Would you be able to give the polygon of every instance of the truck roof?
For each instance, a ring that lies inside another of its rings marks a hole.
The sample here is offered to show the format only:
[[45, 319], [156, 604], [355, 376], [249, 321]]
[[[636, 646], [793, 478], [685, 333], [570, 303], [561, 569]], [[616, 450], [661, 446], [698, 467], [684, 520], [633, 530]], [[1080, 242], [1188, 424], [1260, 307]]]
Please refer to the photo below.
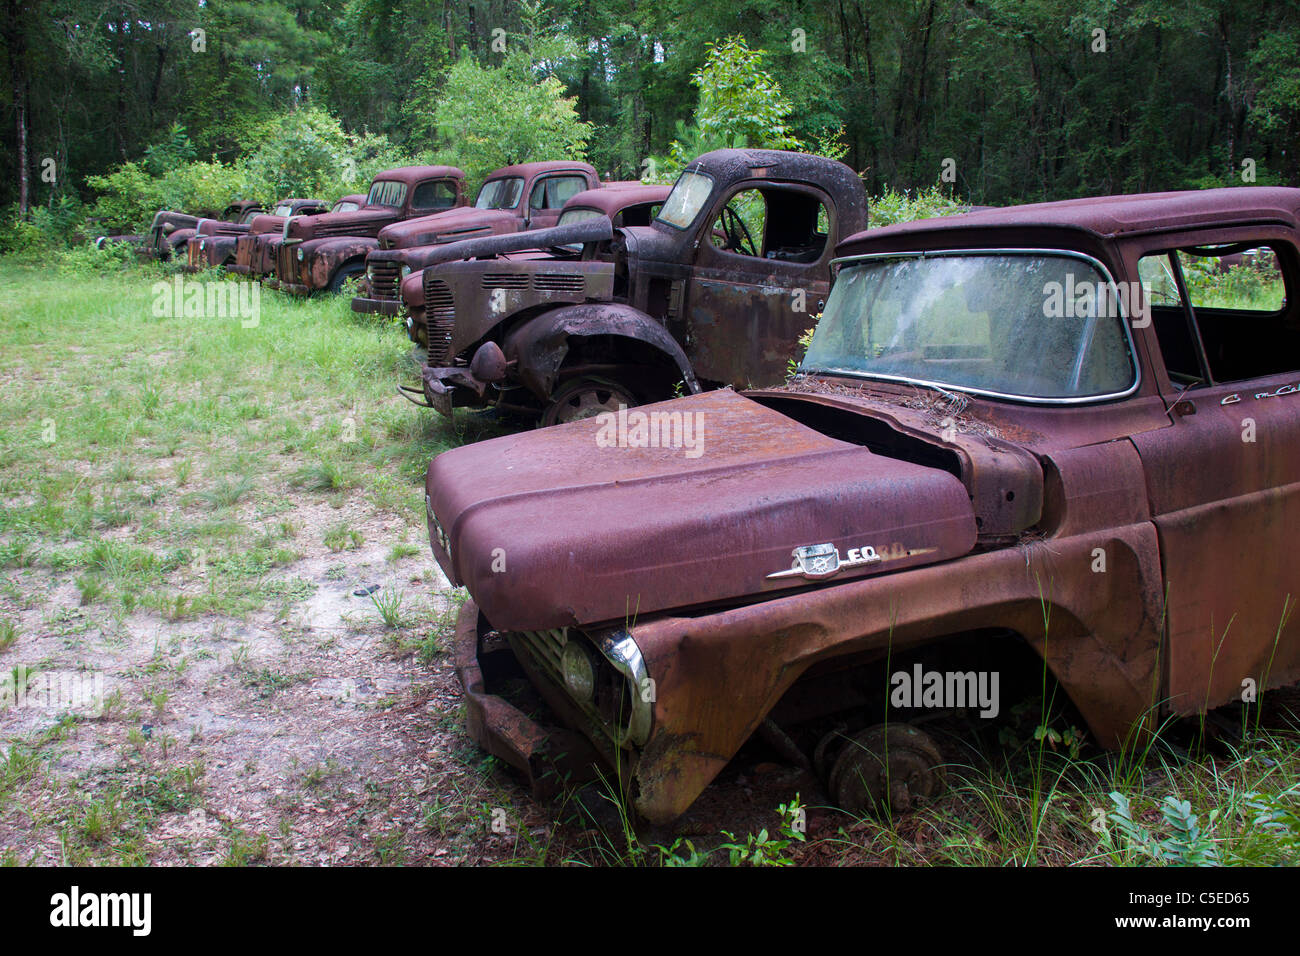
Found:
[[1005, 230], [1074, 230], [1102, 240], [1207, 226], [1227, 227], [1238, 224], [1273, 222], [1295, 228], [1300, 225], [1300, 188], [1247, 186], [1196, 190], [1083, 198], [981, 210], [952, 216], [913, 221], [867, 230], [849, 237], [840, 244], [839, 251], [867, 252], [900, 250], [911, 245], [933, 246], [936, 234], [960, 232], [963, 245], [977, 238], [980, 230], [990, 230], [990, 236], [1005, 236]]
[[512, 176], [527, 178], [538, 174], [555, 171], [568, 170], [581, 171], [589, 174], [595, 179], [597, 175], [595, 169], [589, 164], [579, 161], [554, 160], [525, 163], [502, 167], [494, 171], [489, 175], [488, 179], [496, 179]]
[[419, 181], [436, 178], [449, 178], [464, 179], [464, 172], [457, 167], [437, 165], [413, 166], [398, 167], [380, 172], [373, 177], [376, 180], [398, 181], [410, 184]]

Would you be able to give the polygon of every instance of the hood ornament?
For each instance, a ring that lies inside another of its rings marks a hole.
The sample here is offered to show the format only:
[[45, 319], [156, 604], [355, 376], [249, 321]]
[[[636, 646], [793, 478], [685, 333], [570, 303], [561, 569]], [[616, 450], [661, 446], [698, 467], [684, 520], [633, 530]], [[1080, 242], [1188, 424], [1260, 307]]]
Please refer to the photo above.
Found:
[[791, 569], [767, 574], [767, 580], [780, 579], [800, 576], [815, 580], [829, 578], [844, 570], [877, 563], [883, 560], [872, 546], [848, 549], [846, 558], [841, 560], [837, 547], [832, 542], [798, 547], [792, 551], [793, 563]]

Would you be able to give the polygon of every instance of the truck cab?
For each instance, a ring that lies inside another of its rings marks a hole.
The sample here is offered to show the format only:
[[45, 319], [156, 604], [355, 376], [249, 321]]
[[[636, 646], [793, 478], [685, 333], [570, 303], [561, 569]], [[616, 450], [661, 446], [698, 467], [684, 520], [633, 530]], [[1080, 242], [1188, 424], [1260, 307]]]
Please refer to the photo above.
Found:
[[[800, 153], [745, 149], [706, 153], [686, 166], [653, 221], [644, 225], [606, 223], [608, 235], [595, 224], [582, 252], [543, 262], [509, 262], [509, 244], [475, 239], [436, 253], [437, 261], [401, 282], [412, 340], [427, 353], [420, 384], [429, 405], [448, 415], [453, 407], [493, 405], [552, 424], [705, 388], [778, 383], [830, 290], [830, 261], [836, 241], [866, 226], [867, 204], [860, 178], [840, 162]], [[488, 382], [469, 371], [480, 348], [487, 350], [480, 368], [504, 368], [502, 377]]]

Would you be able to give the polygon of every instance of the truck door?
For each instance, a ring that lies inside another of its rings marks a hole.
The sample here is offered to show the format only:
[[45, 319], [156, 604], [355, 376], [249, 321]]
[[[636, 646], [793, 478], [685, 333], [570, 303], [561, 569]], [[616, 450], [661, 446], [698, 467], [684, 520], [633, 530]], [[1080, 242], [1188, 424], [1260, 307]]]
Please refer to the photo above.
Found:
[[1297, 249], [1285, 233], [1263, 231], [1236, 241], [1212, 246], [1182, 243], [1174, 250], [1153, 250], [1149, 257], [1168, 265], [1177, 285], [1153, 300], [1151, 315], [1170, 382], [1171, 426], [1133, 437], [1142, 460], [1165, 573], [1169, 708], [1184, 715], [1250, 697], [1249, 692], [1300, 680], [1300, 552], [1294, 541], [1300, 526], [1300, 308]]
[[683, 345], [699, 379], [740, 388], [771, 386], [784, 380], [790, 360], [796, 356], [799, 337], [814, 326], [829, 291], [829, 264], [836, 238], [834, 210], [823, 192], [798, 184], [750, 181], [738, 184], [722, 195], [705, 217], [695, 243], [695, 258], [685, 297]]

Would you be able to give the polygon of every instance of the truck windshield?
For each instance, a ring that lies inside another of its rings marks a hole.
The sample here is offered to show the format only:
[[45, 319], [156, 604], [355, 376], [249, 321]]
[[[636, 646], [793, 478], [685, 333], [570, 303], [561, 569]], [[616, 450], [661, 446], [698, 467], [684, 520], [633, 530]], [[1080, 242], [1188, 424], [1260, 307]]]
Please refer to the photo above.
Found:
[[1123, 320], [1129, 303], [1090, 260], [1062, 253], [976, 252], [849, 261], [840, 271], [801, 366], [801, 371], [912, 382], [1004, 397], [1055, 400], [1118, 396], [1136, 385], [1136, 368]]
[[397, 208], [401, 207], [404, 201], [407, 189], [407, 184], [394, 181], [375, 181], [372, 185], [367, 200], [367, 206], [381, 206]]
[[686, 229], [694, 221], [710, 195], [713, 185], [713, 177], [703, 173], [686, 171], [681, 174], [656, 219], [678, 229]]
[[482, 209], [512, 209], [517, 206], [522, 195], [523, 179], [516, 177], [508, 177], [485, 182], [481, 188], [475, 203], [475, 208]]

